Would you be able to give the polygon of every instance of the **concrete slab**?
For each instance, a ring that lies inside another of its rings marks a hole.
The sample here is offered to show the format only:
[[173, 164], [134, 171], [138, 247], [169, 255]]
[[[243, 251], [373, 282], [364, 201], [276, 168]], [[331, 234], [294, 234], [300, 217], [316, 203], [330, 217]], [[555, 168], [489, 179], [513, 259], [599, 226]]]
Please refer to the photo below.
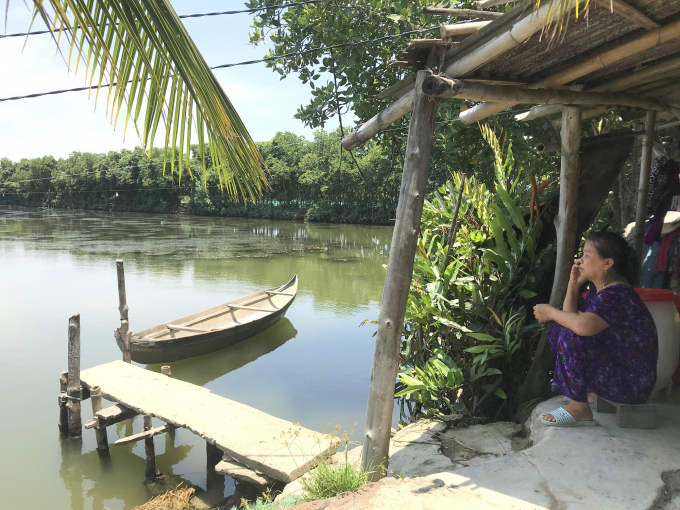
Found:
[[287, 482], [293, 481], [311, 468], [318, 457], [329, 455], [337, 447], [328, 436], [309, 430], [290, 422], [269, 415], [252, 407], [212, 394], [208, 389], [175, 379], [119, 361], [81, 371], [81, 381], [85, 387], [100, 386], [104, 397], [133, 409], [141, 414], [150, 414], [172, 425], [186, 428], [215, 445], [238, 462], [275, 479]]
[[[672, 399], [655, 403], [659, 428], [652, 430], [618, 428], [615, 415], [596, 413], [595, 419], [600, 421], [600, 427], [570, 428], [548, 427], [541, 423], [541, 415], [558, 407], [555, 399], [542, 403], [535, 409], [526, 425], [534, 442], [531, 448], [466, 467], [455, 466], [423, 477], [403, 479], [386, 478], [359, 491], [321, 502], [309, 503], [294, 508], [301, 510], [341, 510], [358, 508], [381, 510], [414, 510], [433, 509], [480, 510], [490, 508], [533, 510], [551, 509], [572, 510], [680, 510], [680, 390]], [[436, 434], [424, 435], [429, 440], [437, 440]], [[420, 448], [426, 445], [413, 444], [404, 448]], [[475, 440], [474, 430], [467, 441]]]
[[274, 482], [273, 480], [254, 470], [248, 468], [236, 462], [225, 460], [221, 460], [215, 467], [215, 473], [222, 475], [229, 476], [235, 479], [261, 487], [264, 487]]

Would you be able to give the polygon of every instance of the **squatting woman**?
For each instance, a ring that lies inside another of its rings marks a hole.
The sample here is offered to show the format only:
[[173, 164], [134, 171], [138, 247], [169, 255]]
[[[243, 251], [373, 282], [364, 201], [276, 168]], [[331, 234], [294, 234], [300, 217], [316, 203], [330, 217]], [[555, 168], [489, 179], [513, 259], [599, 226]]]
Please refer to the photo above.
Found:
[[[637, 279], [638, 263], [634, 252], [622, 237], [616, 233], [603, 231], [591, 234], [584, 247], [583, 255], [572, 268], [567, 291], [562, 310], [543, 303], [534, 307], [535, 318], [541, 322], [555, 321], [547, 330], [547, 337], [556, 360], [552, 389], [562, 394], [565, 407], [543, 415], [543, 423], [553, 426], [576, 426], [597, 425], [588, 402], [589, 391], [610, 401], [623, 404], [639, 404], [647, 401], [656, 383], [656, 369], [658, 354], [658, 340], [656, 328], [651, 315], [631, 285]], [[585, 282], [591, 282], [589, 291], [579, 306], [579, 290]]]

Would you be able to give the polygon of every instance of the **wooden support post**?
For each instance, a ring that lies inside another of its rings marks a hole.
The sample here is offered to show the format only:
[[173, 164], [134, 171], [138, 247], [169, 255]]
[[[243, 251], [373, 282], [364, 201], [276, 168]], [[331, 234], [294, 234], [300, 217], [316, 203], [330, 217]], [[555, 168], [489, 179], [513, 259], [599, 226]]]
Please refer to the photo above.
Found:
[[207, 469], [209, 471], [214, 471], [215, 466], [223, 459], [224, 452], [218, 448], [215, 444], [206, 441], [206, 447]]
[[[92, 405], [93, 415], [103, 410], [102, 393], [100, 386], [93, 386], [90, 390], [90, 396]], [[101, 452], [108, 451], [108, 441], [107, 432], [105, 427], [95, 427], [96, 440], [97, 444], [97, 450]]]
[[[145, 472], [145, 477], [148, 479], [153, 479], [157, 477], [156, 469], [154, 439], [151, 437], [144, 440], [145, 444], [146, 465]], [[152, 420], [151, 415], [144, 415], [144, 431], [149, 431], [153, 429]]]
[[557, 233], [557, 248], [555, 272], [550, 300], [551, 306], [560, 307], [565, 297], [577, 241], [576, 235], [578, 204], [579, 164], [581, 136], [581, 108], [571, 106], [564, 108], [562, 117], [560, 190], [559, 207], [558, 215], [555, 220], [555, 225]]
[[[642, 259], [643, 242], [646, 228], [646, 224], [648, 216], [647, 209], [648, 196], [652, 161], [653, 137], [655, 129], [657, 112], [650, 109], [647, 113], [645, 124], [645, 131], [642, 144], [641, 169], [639, 179], [635, 229], [634, 240], [634, 248], [640, 264]], [[636, 282], [629, 282], [631, 284], [635, 286]]]
[[123, 359], [124, 362], [131, 363], [131, 354], [130, 350], [131, 332], [129, 326], [128, 311], [128, 307], [126, 299], [124, 268], [124, 264], [123, 260], [116, 260], [117, 269], [117, 273], [119, 300], [119, 309], [121, 325], [118, 331], [121, 339]]
[[68, 431], [69, 437], [80, 437], [82, 434], [81, 409], [80, 401], [81, 397], [80, 374], [80, 314], [76, 314], [69, 319], [68, 334], [68, 362], [67, 399], [66, 405], [67, 411]]
[[60, 393], [58, 397], [58, 402], [60, 410], [58, 426], [61, 434], [66, 435], [68, 434], [68, 415], [66, 406], [67, 400], [67, 392], [68, 370], [61, 373], [59, 380], [60, 380]]
[[415, 93], [395, 223], [380, 311], [368, 400], [362, 460], [362, 465], [375, 470], [371, 476], [373, 481], [383, 478], [387, 467], [395, 385], [399, 360], [399, 349], [405, 312], [411, 280], [425, 194], [434, 127], [438, 103], [428, 98], [422, 91], [422, 84], [429, 72], [419, 70], [416, 80]]

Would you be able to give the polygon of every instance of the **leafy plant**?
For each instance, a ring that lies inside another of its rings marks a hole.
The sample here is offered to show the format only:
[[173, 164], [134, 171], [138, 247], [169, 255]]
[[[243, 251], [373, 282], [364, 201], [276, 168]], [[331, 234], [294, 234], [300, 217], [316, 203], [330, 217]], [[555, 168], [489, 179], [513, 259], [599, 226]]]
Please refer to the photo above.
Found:
[[[482, 135], [494, 153], [494, 192], [474, 178], [465, 179], [457, 172], [425, 202], [401, 349], [401, 366], [395, 394], [401, 398], [402, 417], [407, 418], [422, 412], [435, 416], [457, 412], [471, 412], [490, 390], [499, 398], [498, 407], [505, 398], [514, 394], [530, 362], [530, 344], [522, 342], [537, 330], [534, 322], [525, 325], [531, 299], [535, 296], [536, 275], [541, 259], [548, 249], [537, 252], [535, 245], [542, 226], [540, 214], [526, 215], [531, 198], [531, 188], [514, 161], [512, 145], [502, 131], [498, 135], [487, 126], [481, 126]], [[458, 217], [453, 221], [455, 203], [461, 186], [463, 192]], [[452, 245], [448, 245], [452, 223], [459, 223]], [[524, 348], [526, 356], [516, 356]]]

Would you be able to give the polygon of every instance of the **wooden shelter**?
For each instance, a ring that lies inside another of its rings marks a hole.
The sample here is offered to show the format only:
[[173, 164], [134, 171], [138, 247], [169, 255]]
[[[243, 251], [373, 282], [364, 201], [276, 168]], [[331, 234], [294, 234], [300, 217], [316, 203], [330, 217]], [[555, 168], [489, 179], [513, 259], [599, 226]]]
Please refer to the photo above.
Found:
[[[561, 159], [559, 212], [555, 221], [557, 233], [557, 259], [550, 304], [558, 304], [566, 289], [577, 241], [576, 236], [581, 120], [621, 107], [645, 122], [635, 235], [636, 249], [641, 251], [651, 164], [653, 130], [676, 125], [680, 115], [680, 0], [592, 0], [586, 17], [582, 9], [584, 0], [573, 0], [581, 6], [580, 18], [572, 17], [566, 30], [554, 38], [544, 28], [552, 2], [542, 1], [539, 9], [534, 9], [534, 0], [519, 0], [511, 10], [501, 15], [462, 15], [460, 10], [432, 9], [427, 13], [472, 18], [466, 22], [442, 25], [441, 39], [412, 41], [392, 65], [413, 67], [416, 72], [378, 94], [379, 99], [393, 98], [395, 102], [342, 139], [343, 148], [351, 151], [410, 112], [411, 118], [402, 181], [378, 327], [367, 414], [363, 458], [364, 466], [386, 465], [393, 406], [394, 383], [398, 368], [398, 353], [424, 199], [431, 146], [438, 101], [448, 98], [466, 99], [478, 103], [460, 114], [460, 121], [467, 125], [521, 104], [526, 110], [514, 118], [519, 122], [550, 115], [561, 117]], [[486, 0], [478, 2], [480, 8], [505, 2]]]

